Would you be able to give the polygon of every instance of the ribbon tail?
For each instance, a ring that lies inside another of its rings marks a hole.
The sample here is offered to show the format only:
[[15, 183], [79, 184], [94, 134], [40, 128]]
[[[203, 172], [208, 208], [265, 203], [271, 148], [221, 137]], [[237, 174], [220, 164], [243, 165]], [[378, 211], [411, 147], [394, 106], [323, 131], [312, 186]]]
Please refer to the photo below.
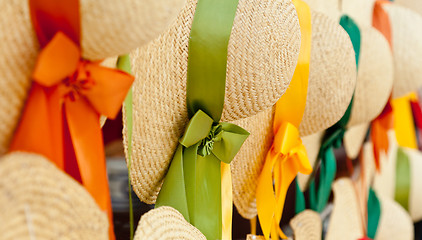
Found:
[[157, 208], [161, 206], [170, 206], [174, 208], [180, 212], [188, 222], [190, 222], [189, 211], [187, 203], [187, 197], [186, 193], [184, 171], [183, 146], [179, 144], [179, 145], [171, 162], [170, 167], [167, 173], [163, 184], [160, 192], [157, 198], [155, 206]]
[[267, 154], [263, 169], [259, 177], [258, 182], [256, 193], [256, 200], [258, 216], [261, 227], [264, 237], [268, 240], [270, 236], [271, 231], [273, 224], [274, 214], [274, 210], [276, 206], [276, 202], [275, 195], [273, 188], [273, 181], [272, 174], [274, 165], [278, 155], [273, 155], [271, 149]]
[[100, 208], [108, 213], [109, 221], [109, 233], [110, 239], [114, 239], [111, 203], [108, 182], [104, 152], [104, 148], [102, 140], [102, 134], [99, 122], [99, 115], [83, 97], [74, 101], [70, 101], [66, 100], [65, 105], [65, 112], [69, 130], [76, 158], [83, 184], [96, 201]]
[[233, 203], [232, 196], [232, 182], [230, 169], [230, 165], [225, 163], [221, 163], [221, 192], [222, 196], [221, 200], [222, 210], [222, 240], [232, 240], [232, 220], [233, 209], [232, 201]]
[[328, 148], [325, 152], [322, 158], [321, 166], [320, 179], [318, 194], [317, 199], [317, 211], [321, 213], [324, 209], [328, 201], [331, 191], [331, 186], [336, 174], [336, 161], [334, 153], [332, 148]]
[[60, 102], [60, 97], [58, 92], [54, 90], [47, 91], [43, 87], [36, 83], [33, 83], [29, 96], [18, 127], [16, 131], [10, 147], [10, 151], [19, 151], [34, 152], [43, 155], [55, 164], [59, 169], [64, 169], [64, 161], [62, 153], [63, 145], [62, 138], [62, 105]]

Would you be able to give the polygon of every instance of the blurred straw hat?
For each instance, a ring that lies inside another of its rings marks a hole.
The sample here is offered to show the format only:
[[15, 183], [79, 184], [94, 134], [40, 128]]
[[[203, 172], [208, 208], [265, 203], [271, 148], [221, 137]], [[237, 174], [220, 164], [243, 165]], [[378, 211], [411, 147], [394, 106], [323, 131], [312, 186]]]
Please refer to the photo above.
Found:
[[[334, 197], [334, 207], [331, 214], [329, 225], [326, 237], [325, 239], [330, 240], [334, 239], [355, 240], [364, 237], [364, 233], [362, 219], [360, 215], [361, 211], [359, 207], [359, 201], [355, 189], [351, 180], [347, 178], [342, 178], [335, 181], [333, 185]], [[408, 240], [413, 239], [413, 225], [409, 216], [400, 205], [387, 198], [380, 197], [381, 211], [380, 219], [375, 238], [375, 240], [380, 240], [395, 239], [394, 236], [398, 239]]]
[[[135, 191], [141, 200], [147, 203], [154, 203], [176, 147], [188, 121], [188, 116], [186, 104], [186, 84], [189, 35], [197, 1], [189, 0], [170, 29], [150, 44], [131, 53], [133, 71], [136, 78], [133, 87], [133, 122], [131, 179]], [[238, 6], [228, 46], [225, 100], [221, 121], [229, 121], [249, 117], [274, 105], [288, 87], [296, 65], [300, 44], [300, 31], [296, 11], [290, 0], [240, 0]], [[124, 132], [126, 153], [127, 153], [127, 128]]]
[[16, 153], [6, 155], [0, 159], [0, 227], [1, 239], [104, 239], [108, 239], [108, 222], [106, 213], [102, 212], [88, 192], [78, 183], [64, 173], [43, 157], [39, 155], [16, 152]]
[[398, 4], [413, 10], [414, 11], [422, 15], [422, 5], [420, 1], [418, 0], [395, 0], [394, 3]]
[[151, 210], [147, 213], [142, 216], [137, 228], [134, 238], [134, 240], [155, 240], [178, 239], [183, 239], [188, 240], [192, 239], [199, 240], [206, 240], [206, 237], [196, 228], [190, 224], [184, 219], [183, 215], [173, 208], [165, 206], [155, 209]]
[[322, 222], [319, 214], [311, 210], [305, 210], [294, 217], [290, 222], [290, 226], [292, 227], [294, 234], [294, 240], [320, 240], [322, 235]]
[[[320, 13], [311, 11], [312, 27], [312, 40], [308, 91], [305, 111], [300, 128], [301, 135], [311, 134], [327, 128], [341, 118], [351, 99], [356, 79], [356, 67], [353, 47], [347, 34], [337, 23]], [[233, 195], [234, 203], [241, 215], [246, 218], [252, 218], [257, 215], [255, 193], [258, 179], [265, 161], [266, 155], [272, 143], [273, 133], [273, 113], [275, 106], [252, 117], [236, 121], [234, 122], [249, 131], [251, 135], [246, 141], [232, 163]]]
[[[97, 60], [125, 53], [147, 42], [158, 35], [172, 22], [184, 3], [184, 0], [123, 0], [119, 1], [107, 0], [98, 1], [94, 0], [80, 0], [81, 32], [81, 45], [83, 57], [92, 60]], [[16, 1], [0, 0], [1, 11], [0, 16], [0, 39], [2, 43], [0, 47], [0, 77], [1, 81], [0, 100], [0, 120], [2, 124], [0, 130], [0, 155], [7, 151], [14, 131], [17, 124], [26, 99], [27, 93], [32, 81], [30, 77], [36, 60], [39, 49], [38, 41], [31, 23], [28, 1]]]
[[[397, 158], [396, 160], [398, 146], [394, 131], [389, 131], [389, 141], [390, 147], [387, 155], [383, 155], [380, 161], [381, 165], [381, 170], [379, 173], [375, 173], [374, 182], [374, 188], [378, 194], [390, 199], [394, 199], [395, 194], [396, 174], [396, 166]], [[422, 208], [420, 203], [422, 199], [422, 184], [420, 184], [422, 181], [422, 153], [418, 150], [403, 148], [403, 149], [408, 156], [410, 161], [410, 176], [409, 209], [408, 211], [414, 223], [415, 222], [422, 220]], [[373, 164], [373, 157], [372, 148], [369, 148], [365, 151], [368, 151], [367, 157], [369, 162]]]

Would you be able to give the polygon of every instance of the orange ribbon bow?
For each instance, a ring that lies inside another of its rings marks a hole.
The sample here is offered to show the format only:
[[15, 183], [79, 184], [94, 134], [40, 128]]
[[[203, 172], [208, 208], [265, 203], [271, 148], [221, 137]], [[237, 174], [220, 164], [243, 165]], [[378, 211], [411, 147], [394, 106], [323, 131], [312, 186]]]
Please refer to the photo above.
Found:
[[[115, 118], [133, 81], [133, 77], [121, 71], [100, 66], [98, 62], [92, 62], [81, 59], [80, 48], [62, 32], [57, 32], [52, 39], [40, 52], [32, 77], [34, 81], [19, 125], [11, 145], [10, 151], [26, 151], [42, 154], [83, 184], [103, 210], [108, 211], [111, 225], [111, 207], [105, 162], [104, 149], [99, 118], [101, 114], [111, 118]], [[112, 226], [110, 228], [110, 238], [114, 239]]]

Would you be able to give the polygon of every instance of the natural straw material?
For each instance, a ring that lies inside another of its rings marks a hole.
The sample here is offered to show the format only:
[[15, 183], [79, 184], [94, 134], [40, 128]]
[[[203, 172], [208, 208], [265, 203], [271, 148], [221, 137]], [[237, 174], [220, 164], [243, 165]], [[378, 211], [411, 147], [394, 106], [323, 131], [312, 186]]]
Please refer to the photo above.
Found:
[[[132, 0], [115, 1], [111, 0], [80, 0], [82, 55], [87, 58], [96, 60], [126, 53], [132, 49], [141, 45], [156, 36], [167, 27], [180, 10], [184, 0], [146, 0], [142, 1]], [[0, 120], [1, 124], [0, 131], [0, 155], [4, 154], [8, 148], [14, 131], [17, 125], [26, 99], [27, 93], [32, 81], [30, 78], [39, 49], [39, 45], [31, 22], [28, 1], [14, 1], [0, 0], [0, 42]]]
[[319, 214], [311, 210], [305, 210], [299, 214], [294, 217], [290, 222], [290, 226], [292, 227], [294, 234], [294, 240], [320, 240], [322, 235], [322, 222]]
[[205, 236], [197, 229], [186, 221], [182, 215], [176, 210], [173, 208], [164, 206], [150, 211], [144, 215], [142, 217], [138, 225], [134, 240], [168, 240], [172, 239], [189, 240], [206, 240]]
[[342, 178], [335, 181], [332, 186], [334, 194], [334, 206], [330, 217], [329, 224], [325, 240], [336, 240], [340, 239], [345, 240], [355, 240], [363, 237], [364, 235], [362, 222], [361, 221], [359, 204], [356, 193], [353, 183], [350, 179], [346, 178]]
[[[149, 203], [154, 203], [163, 179], [180, 138], [188, 121], [188, 117], [186, 105], [186, 83], [189, 35], [196, 4], [196, 0], [189, 0], [171, 28], [150, 44], [135, 51], [131, 55], [133, 70], [136, 78], [133, 88], [133, 115], [132, 158], [131, 179], [135, 191], [142, 201]], [[238, 6], [228, 46], [225, 100], [222, 121], [228, 121], [248, 117], [273, 106], [285, 91], [293, 74], [297, 59], [300, 45], [300, 32], [296, 11], [290, 0], [240, 0]], [[127, 153], [127, 128], [124, 129], [126, 153]]]
[[398, 4], [384, 4], [383, 7], [389, 15], [391, 24], [394, 62], [394, 75], [393, 98], [397, 98], [416, 90], [422, 86], [422, 78], [420, 77], [422, 74], [422, 60], [420, 56], [422, 55], [422, 40], [421, 42], [422, 30], [421, 26], [422, 24], [422, 16], [411, 10], [397, 5]]
[[376, 0], [342, 0], [341, 3], [341, 9], [343, 13], [348, 15], [349, 16], [355, 21], [357, 22], [360, 27], [368, 27], [372, 26], [374, 5]]
[[409, 9], [411, 9], [416, 12], [422, 15], [422, 5], [420, 1], [418, 0], [395, 0], [394, 3], [401, 5], [408, 8]]
[[4, 156], [0, 161], [0, 226], [1, 240], [18, 239], [104, 239], [108, 239], [108, 223], [106, 214], [100, 210], [91, 196], [82, 186], [58, 169], [46, 159], [39, 155], [23, 153], [15, 153]]
[[[326, 129], [340, 119], [347, 107], [352, 96], [356, 79], [356, 67], [353, 47], [347, 34], [339, 25], [320, 13], [312, 11], [312, 40], [309, 81], [306, 108], [300, 129], [302, 136]], [[265, 157], [272, 143], [273, 132], [272, 128], [274, 107], [252, 117], [236, 121], [236, 124], [248, 130], [251, 134], [244, 144], [232, 163], [233, 189], [234, 202], [241, 215], [246, 218], [252, 218], [257, 215], [255, 195], [258, 179], [265, 161]]]

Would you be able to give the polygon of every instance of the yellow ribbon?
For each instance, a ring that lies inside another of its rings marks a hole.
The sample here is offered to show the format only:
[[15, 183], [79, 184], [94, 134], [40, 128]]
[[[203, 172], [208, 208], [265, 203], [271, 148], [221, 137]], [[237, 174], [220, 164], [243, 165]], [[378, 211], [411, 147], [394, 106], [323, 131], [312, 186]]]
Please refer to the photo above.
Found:
[[279, 235], [283, 238], [287, 238], [281, 230], [279, 226], [283, 210], [285, 198], [290, 184], [299, 172], [306, 174], [311, 174], [312, 168], [308, 159], [305, 147], [302, 143], [298, 129], [305, 109], [308, 84], [311, 44], [311, 15], [309, 6], [301, 0], [291, 0], [296, 8], [299, 20], [301, 31], [301, 46], [297, 65], [291, 82], [289, 88], [276, 104], [275, 116], [273, 125], [274, 137], [274, 141], [270, 150], [267, 154], [264, 166], [258, 181], [256, 196], [258, 216], [265, 239], [273, 238], [277, 240]]
[[394, 120], [394, 129], [396, 133], [396, 138], [399, 146], [404, 147], [412, 148], [413, 149], [417, 149], [417, 143], [415, 129], [413, 119], [412, 111], [410, 103], [411, 100], [417, 100], [417, 97], [415, 93], [411, 93], [407, 95], [393, 100], [392, 99], [392, 104]]
[[222, 205], [222, 240], [231, 240], [232, 238], [232, 212], [233, 214], [232, 204], [233, 200], [232, 199], [232, 183], [231, 176], [230, 165], [222, 162], [221, 165], [221, 187], [222, 195], [221, 199]]

